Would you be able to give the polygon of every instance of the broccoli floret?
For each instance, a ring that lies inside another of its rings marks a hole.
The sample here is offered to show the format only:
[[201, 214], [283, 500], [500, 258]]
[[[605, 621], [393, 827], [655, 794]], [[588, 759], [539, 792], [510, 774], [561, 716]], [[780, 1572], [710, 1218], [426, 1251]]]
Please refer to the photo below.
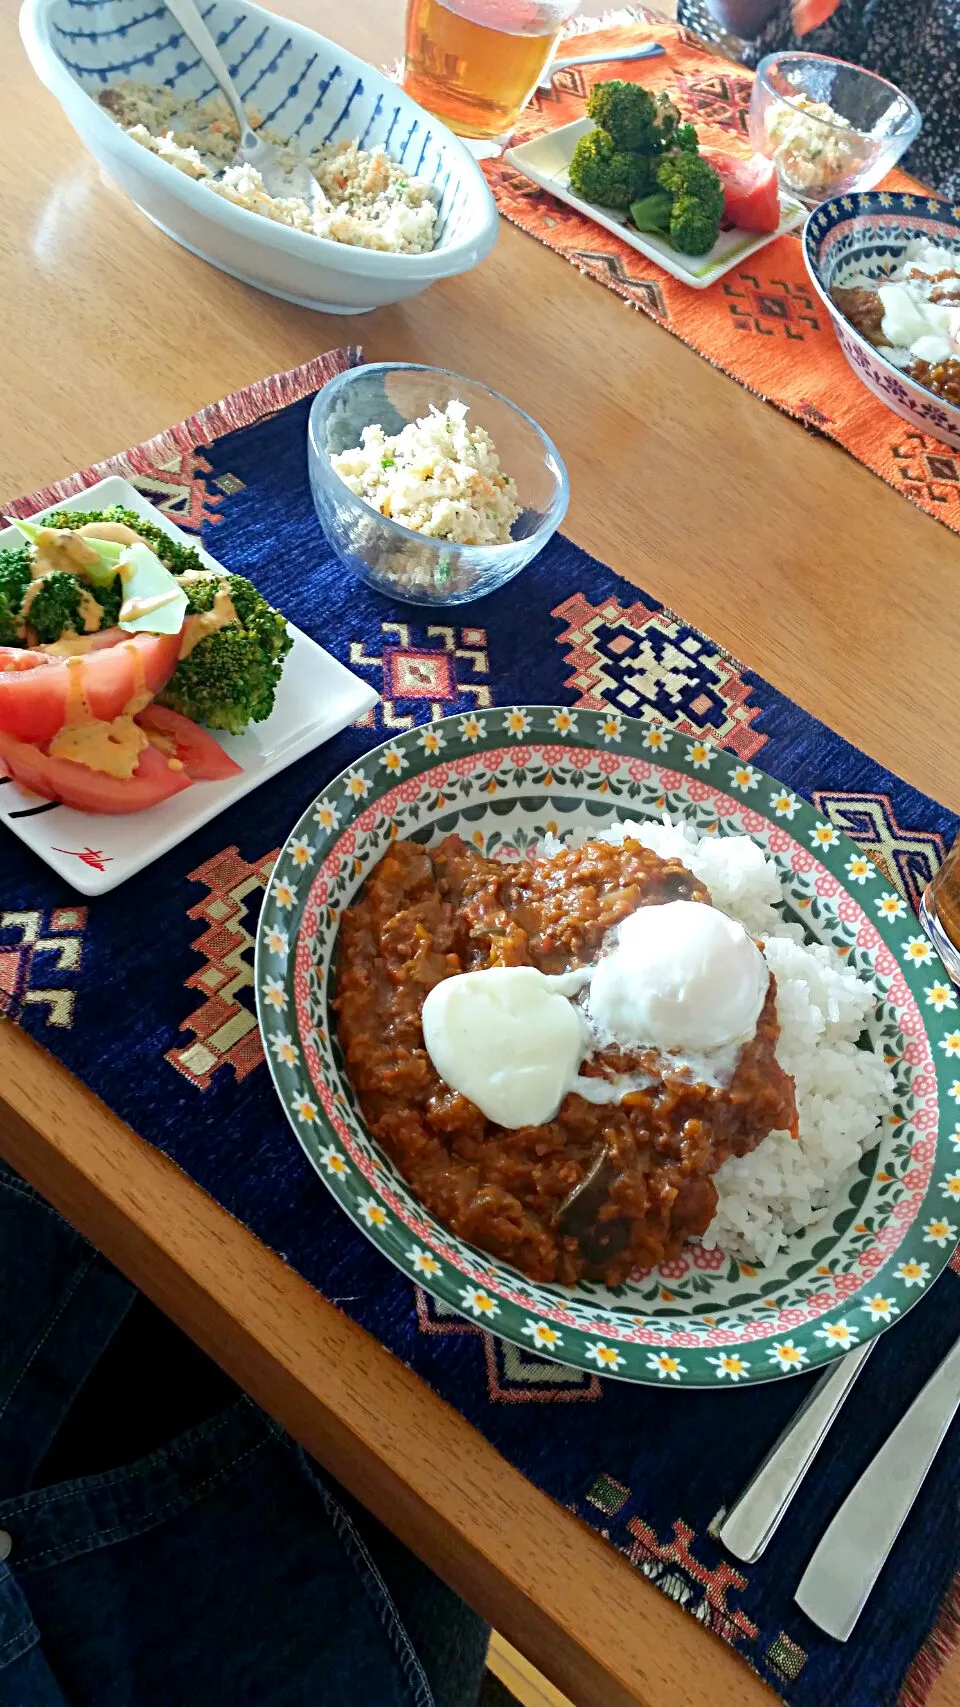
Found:
[[81, 608], [80, 584], [75, 574], [64, 572], [53, 572], [45, 577], [30, 603], [27, 620], [39, 644], [48, 644], [59, 640], [65, 631], [76, 633], [82, 632], [84, 627], [80, 612]]
[[190, 570], [205, 572], [207, 566], [195, 550], [174, 540], [161, 528], [136, 512], [117, 505], [104, 510], [88, 512], [57, 512], [43, 518], [44, 524], [53, 528], [66, 528], [75, 529], [89, 522], [114, 521], [126, 524], [151, 546], [157, 556], [173, 574], [179, 575]]
[[665, 234], [679, 252], [695, 256], [706, 253], [716, 241], [724, 203], [722, 184], [714, 168], [697, 154], [674, 150], [660, 160], [656, 175], [659, 188], [631, 204], [630, 216], [638, 230]]
[[569, 175], [571, 187], [587, 200], [615, 209], [626, 209], [633, 200], [644, 194], [651, 184], [651, 166], [648, 160], [618, 149], [611, 136], [602, 129], [597, 129], [579, 139], [570, 162]]
[[629, 210], [632, 222], [639, 231], [657, 233], [668, 233], [673, 199], [667, 190], [658, 189], [645, 197], [632, 203]]
[[189, 615], [201, 615], [212, 608], [220, 589], [227, 591], [240, 622], [232, 622], [204, 637], [181, 661], [168, 685], [159, 697], [160, 702], [198, 722], [239, 735], [250, 722], [263, 721], [272, 711], [284, 661], [292, 642], [284, 617], [272, 607], [246, 578], [234, 575], [223, 578], [208, 574], [202, 581], [190, 580], [185, 584]]
[[680, 110], [666, 93], [654, 97], [638, 85], [620, 80], [609, 80], [595, 85], [588, 100], [587, 111], [592, 120], [612, 137], [617, 149], [649, 158], [673, 147], [697, 151], [696, 132], [692, 124], [683, 122]]
[[587, 101], [587, 113], [596, 125], [611, 136], [618, 149], [644, 155], [654, 152], [656, 139], [656, 105], [653, 97], [638, 85], [620, 80], [609, 80], [595, 85]]
[[667, 153], [659, 162], [656, 173], [657, 183], [675, 198], [682, 195], [695, 197], [704, 207], [706, 211], [720, 217], [724, 202], [724, 193], [719, 175], [710, 163], [697, 154], [680, 150]]
[[719, 175], [713, 167], [698, 154], [675, 149], [661, 159], [657, 169], [657, 182], [672, 198], [669, 226], [669, 236], [675, 248], [682, 253], [698, 256], [707, 253], [716, 241], [724, 208], [724, 191]]
[[[51, 644], [60, 639], [65, 632], [81, 633], [92, 632], [116, 625], [123, 593], [118, 579], [105, 588], [92, 586], [71, 572], [54, 571], [44, 577], [30, 603], [26, 619], [39, 644]], [[85, 616], [95, 614], [94, 605], [101, 607], [99, 619], [94, 625]]]
[[32, 577], [30, 548], [26, 544], [22, 548], [0, 550], [0, 646], [14, 646], [24, 644], [19, 630], [18, 615], [26, 589]]
[[719, 230], [719, 221], [705, 211], [703, 205], [694, 198], [685, 196], [677, 199], [673, 206], [670, 223], [670, 236], [672, 244], [679, 252], [695, 257], [707, 254], [716, 243]]

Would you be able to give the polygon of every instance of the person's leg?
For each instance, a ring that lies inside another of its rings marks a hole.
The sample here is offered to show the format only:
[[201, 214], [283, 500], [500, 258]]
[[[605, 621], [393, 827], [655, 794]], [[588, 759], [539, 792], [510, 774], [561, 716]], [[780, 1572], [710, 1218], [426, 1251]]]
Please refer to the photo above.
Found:
[[338, 1487], [336, 1495], [367, 1548], [387, 1588], [431, 1686], [437, 1707], [456, 1707], [477, 1701], [483, 1677], [490, 1627], [385, 1528], [360, 1504]]

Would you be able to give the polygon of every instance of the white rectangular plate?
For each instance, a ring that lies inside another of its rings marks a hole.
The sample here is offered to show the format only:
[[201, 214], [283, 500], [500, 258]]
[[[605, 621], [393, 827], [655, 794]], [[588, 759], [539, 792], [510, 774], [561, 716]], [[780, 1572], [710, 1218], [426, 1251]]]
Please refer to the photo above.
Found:
[[[292, 642], [271, 716], [237, 737], [215, 732], [223, 748], [242, 768], [242, 775], [217, 782], [199, 782], [147, 811], [121, 816], [82, 813], [37, 799], [6, 778], [0, 784], [0, 820], [76, 890], [89, 896], [106, 893], [157, 859], [245, 795], [367, 713], [379, 701], [377, 693], [291, 623]], [[227, 573], [196, 539], [180, 530], [127, 481], [114, 475], [49, 508], [61, 510], [103, 509], [118, 504], [137, 512], [176, 540], [195, 549], [209, 567]], [[21, 536], [12, 528], [0, 530], [0, 549], [21, 543]]]
[[684, 257], [656, 235], [639, 233], [627, 223], [626, 215], [589, 203], [569, 189], [569, 164], [577, 141], [595, 127], [588, 117], [564, 126], [542, 137], [506, 151], [505, 160], [518, 171], [661, 266], [678, 281], [694, 289], [705, 289], [736, 265], [783, 234], [797, 228], [808, 216], [805, 206], [780, 192], [781, 218], [777, 232], [765, 234], [752, 233], [737, 229], [722, 232], [712, 250], [700, 257]]

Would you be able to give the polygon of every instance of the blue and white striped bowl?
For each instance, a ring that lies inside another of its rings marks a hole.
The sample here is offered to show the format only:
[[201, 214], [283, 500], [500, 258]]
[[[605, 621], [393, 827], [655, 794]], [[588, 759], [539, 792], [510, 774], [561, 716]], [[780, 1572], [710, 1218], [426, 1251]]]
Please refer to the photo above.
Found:
[[481, 171], [462, 143], [383, 75], [322, 36], [241, 0], [207, 0], [202, 13], [240, 88], [272, 128], [311, 149], [322, 142], [359, 138], [367, 147], [382, 143], [394, 157], [435, 185], [439, 197], [438, 243], [427, 255], [397, 255], [342, 245], [267, 220], [214, 195], [128, 137], [96, 102], [102, 89], [127, 77], [168, 86], [177, 93], [197, 98], [214, 93], [213, 80], [162, 0], [25, 0], [20, 16], [21, 34], [34, 70], [59, 101], [78, 134], [103, 167], [152, 220], [184, 247], [244, 282], [307, 307], [338, 312], [362, 312], [409, 297], [437, 279], [465, 272], [484, 258], [495, 244], [499, 217]]

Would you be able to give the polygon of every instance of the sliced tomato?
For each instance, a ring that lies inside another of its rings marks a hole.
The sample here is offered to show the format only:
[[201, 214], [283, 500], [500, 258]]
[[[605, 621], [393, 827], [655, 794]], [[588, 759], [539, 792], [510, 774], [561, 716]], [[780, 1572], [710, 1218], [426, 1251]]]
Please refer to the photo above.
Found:
[[766, 156], [757, 153], [747, 160], [710, 147], [702, 147], [700, 153], [719, 173], [724, 191], [724, 218], [732, 225], [748, 231], [767, 233], [777, 230], [780, 219], [779, 189], [775, 167]]
[[58, 801], [76, 810], [91, 813], [128, 814], [151, 807], [190, 786], [190, 779], [183, 769], [171, 769], [168, 759], [152, 746], [144, 749], [135, 773], [129, 778], [116, 778], [71, 760], [52, 757], [34, 745], [19, 741], [0, 730], [0, 771], [5, 771], [22, 788], [43, 798]]
[[837, 10], [840, 0], [793, 0], [793, 23], [796, 33], [801, 36], [820, 26]]
[[146, 732], [160, 735], [192, 780], [222, 780], [241, 774], [243, 768], [230, 758], [210, 732], [178, 712], [163, 706], [152, 704], [136, 716], [136, 721]]
[[55, 662], [49, 656], [37, 650], [5, 647], [0, 647], [0, 673], [19, 671], [28, 671]]
[[145, 693], [155, 695], [163, 688], [177, 667], [180, 644], [180, 635], [124, 634], [119, 629], [104, 632], [121, 636], [74, 658], [65, 659], [34, 651], [21, 652], [20, 658], [42, 660], [42, 665], [22, 663], [0, 670], [0, 730], [24, 742], [46, 744], [64, 724], [71, 701], [84, 703], [92, 718], [113, 721], [135, 698]]

